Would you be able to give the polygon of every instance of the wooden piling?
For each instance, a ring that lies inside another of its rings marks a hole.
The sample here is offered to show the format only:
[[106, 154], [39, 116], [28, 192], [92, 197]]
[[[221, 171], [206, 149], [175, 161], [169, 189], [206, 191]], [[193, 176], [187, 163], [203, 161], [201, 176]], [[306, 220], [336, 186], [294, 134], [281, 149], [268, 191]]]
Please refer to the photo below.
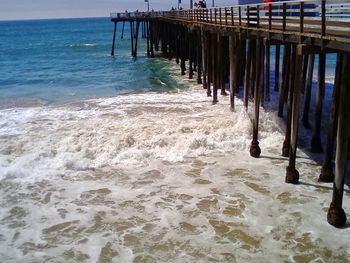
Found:
[[251, 143], [250, 151], [250, 155], [253, 157], [257, 158], [261, 155], [261, 151], [258, 140], [258, 132], [259, 118], [260, 100], [262, 93], [262, 89], [261, 91], [262, 86], [260, 82], [261, 80], [261, 76], [260, 71], [264, 68], [263, 63], [260, 62], [264, 60], [260, 58], [263, 57], [263, 53], [264, 47], [261, 39], [257, 39], [256, 42], [256, 60], [257, 62], [255, 66], [256, 68], [255, 72], [256, 72], [255, 86], [254, 91], [254, 111], [253, 132], [253, 139]]
[[312, 84], [313, 76], [314, 64], [315, 56], [314, 54], [310, 54], [309, 57], [307, 71], [306, 86], [305, 90], [304, 107], [302, 119], [303, 126], [308, 129], [312, 128], [309, 122], [309, 113], [311, 98]]
[[303, 65], [302, 78], [302, 82], [301, 93], [304, 94], [305, 92], [305, 88], [307, 75], [307, 71], [308, 65], [309, 55], [307, 54], [305, 54], [303, 60]]
[[131, 44], [131, 54], [134, 58], [134, 23], [132, 20], [130, 23], [130, 28]]
[[201, 48], [202, 56], [201, 54], [202, 61], [202, 81], [203, 89], [207, 89], [208, 84], [207, 73], [208, 75], [207, 66], [208, 53], [207, 50], [207, 40], [206, 33], [202, 28], [201, 33], [202, 50]]
[[282, 156], [287, 157], [289, 157], [290, 151], [291, 136], [292, 122], [292, 109], [294, 92], [295, 74], [295, 68], [296, 50], [296, 46], [292, 44], [291, 49], [289, 62], [289, 71], [287, 77], [289, 79], [288, 83], [289, 85], [287, 99], [288, 97], [287, 108], [286, 129], [285, 134], [285, 138], [282, 149]]
[[265, 99], [268, 101], [270, 101], [270, 45], [268, 42], [266, 45], [266, 63], [265, 74], [266, 72], [265, 79], [265, 95], [266, 95]]
[[227, 94], [225, 88], [224, 71], [225, 73], [225, 65], [223, 56], [224, 52], [224, 38], [219, 34], [218, 33], [217, 52], [217, 69], [216, 69], [218, 76], [218, 88], [220, 88], [220, 94], [223, 96], [227, 96]]
[[201, 84], [203, 83], [202, 80], [203, 62], [202, 59], [202, 46], [203, 44], [201, 35], [201, 31], [199, 29], [196, 33], [196, 42], [197, 44], [195, 50], [196, 54], [197, 74], [197, 84]]
[[259, 82], [260, 102], [261, 107], [264, 107], [265, 103], [265, 89], [264, 82], [265, 76], [264, 72], [265, 62], [265, 46], [264, 42], [266, 41], [262, 41], [261, 44], [262, 45], [261, 48], [260, 60], [261, 61], [257, 60], [257, 64], [258, 62], [260, 66], [258, 67], [260, 68], [257, 72], [257, 74], [259, 74]]
[[124, 37], [125, 21], [123, 21], [122, 30], [121, 35], [121, 39], [125, 38]]
[[295, 166], [296, 161], [297, 141], [298, 132], [299, 110], [299, 101], [300, 93], [302, 82], [301, 78], [302, 70], [302, 53], [298, 50], [301, 45], [298, 45], [297, 50], [295, 62], [295, 75], [294, 79], [296, 83], [294, 86], [292, 104], [292, 111], [291, 134], [291, 141], [289, 157], [289, 164], [286, 170], [286, 177], [285, 179], [286, 183], [299, 184], [299, 173]]
[[218, 57], [218, 36], [217, 34], [213, 34], [211, 38], [212, 46], [212, 51], [213, 49], [212, 56], [212, 66], [213, 84], [213, 99], [212, 103], [215, 104], [218, 102], [218, 98], [217, 94], [218, 90], [218, 71], [217, 69], [218, 65], [217, 61]]
[[115, 52], [115, 40], [116, 36], [117, 22], [114, 22], [114, 26], [113, 37], [112, 45], [111, 56], [114, 56]]
[[237, 68], [238, 64], [237, 57], [237, 40], [236, 36], [232, 35], [230, 36], [229, 37], [229, 59], [230, 67], [229, 71], [230, 71], [229, 77], [230, 81], [230, 103], [231, 111], [234, 111], [235, 107], [234, 99], [235, 95], [235, 92], [237, 88], [237, 81], [238, 83], [237, 76]]
[[147, 57], [150, 57], [150, 41], [149, 26], [149, 22], [146, 21], [145, 24], [145, 32], [146, 36], [147, 52]]
[[211, 85], [213, 82], [213, 55], [214, 51], [213, 53], [212, 37], [211, 33], [207, 32], [207, 60], [206, 64], [207, 68], [207, 76], [208, 80], [207, 91], [207, 95], [208, 97], [212, 96]]
[[280, 45], [278, 44], [276, 44], [275, 49], [275, 74], [274, 91], [278, 91], [279, 89], [279, 77], [280, 61]]
[[146, 21], [142, 21], [141, 23], [142, 29], [142, 38], [145, 39], [146, 37], [146, 24], [147, 22]]
[[188, 32], [188, 45], [189, 53], [188, 51], [189, 63], [189, 72], [188, 70], [189, 75], [189, 79], [192, 79], [194, 74], [193, 71], [193, 43], [194, 45], [193, 41], [192, 32]]
[[160, 37], [161, 41], [160, 40], [161, 46], [161, 51], [163, 55], [163, 57], [168, 57], [167, 43], [168, 41], [167, 36], [168, 38], [167, 33], [167, 29], [165, 27], [166, 25], [165, 24], [163, 25], [162, 23], [161, 28], [161, 33], [159, 37]]
[[322, 112], [323, 104], [325, 89], [325, 78], [326, 54], [324, 53], [320, 53], [319, 55], [318, 80], [318, 86], [316, 100], [315, 119], [315, 123], [314, 132], [312, 137], [311, 148], [311, 152], [318, 153], [324, 152], [323, 151], [321, 139], [321, 132]]
[[180, 64], [181, 70], [181, 75], [185, 75], [186, 73], [186, 67], [185, 63], [186, 57], [186, 51], [185, 30], [183, 29], [181, 30], [180, 45], [180, 50], [181, 60]]
[[332, 161], [334, 144], [334, 140], [338, 119], [339, 95], [340, 97], [340, 85], [342, 69], [342, 54], [338, 52], [337, 56], [337, 60], [335, 72], [335, 81], [333, 90], [332, 101], [331, 111], [329, 117], [327, 140], [324, 159], [320, 175], [318, 179], [319, 182], [334, 182], [334, 175], [332, 165]]
[[154, 56], [154, 37], [153, 28], [153, 24], [150, 20], [149, 22], [149, 32], [150, 48], [150, 57], [153, 58]]
[[252, 52], [251, 56], [252, 56], [251, 60], [250, 79], [250, 93], [253, 98], [254, 98], [255, 94], [255, 90], [256, 72], [256, 67], [257, 61], [256, 56], [257, 50], [256, 48], [257, 44], [257, 40], [255, 40], [251, 42], [252, 48]]
[[175, 60], [176, 64], [179, 64], [180, 62], [180, 35], [179, 37], [180, 33], [178, 29], [177, 30], [176, 40], [175, 47]]
[[327, 219], [328, 223], [334, 226], [339, 228], [344, 226], [346, 222], [346, 215], [342, 207], [343, 195], [344, 189], [344, 185], [346, 170], [347, 156], [350, 122], [350, 103], [349, 105], [350, 97], [350, 75], [348, 71], [350, 67], [350, 54], [346, 53], [343, 56], [343, 60], [340, 92], [339, 111], [337, 132], [337, 136], [335, 168], [335, 178], [333, 186], [333, 190], [332, 201], [328, 210]]
[[245, 70], [246, 58], [245, 53], [246, 55], [246, 40], [239, 35], [237, 37], [237, 48], [236, 48], [238, 53], [237, 56], [237, 60], [239, 64], [239, 66], [236, 71], [237, 77], [238, 82], [236, 86], [236, 91], [237, 95], [240, 91], [240, 87], [244, 85], [244, 78]]
[[244, 106], [247, 110], [248, 106], [248, 104], [250, 85], [250, 79], [251, 61], [252, 57], [251, 54], [252, 46], [251, 44], [252, 40], [248, 39], [247, 40], [247, 46], [246, 57], [245, 72], [244, 89], [243, 100]]
[[138, 20], [136, 23], [135, 41], [134, 54], [134, 55], [132, 56], [137, 57], [137, 49], [139, 34], [139, 29], [140, 23]]
[[290, 60], [290, 53], [291, 49], [290, 44], [286, 44], [284, 47], [283, 61], [282, 68], [282, 77], [280, 87], [279, 97], [278, 112], [278, 116], [282, 118], [283, 116], [283, 111], [286, 98], [288, 93], [288, 88], [287, 90], [288, 84], [288, 76]]

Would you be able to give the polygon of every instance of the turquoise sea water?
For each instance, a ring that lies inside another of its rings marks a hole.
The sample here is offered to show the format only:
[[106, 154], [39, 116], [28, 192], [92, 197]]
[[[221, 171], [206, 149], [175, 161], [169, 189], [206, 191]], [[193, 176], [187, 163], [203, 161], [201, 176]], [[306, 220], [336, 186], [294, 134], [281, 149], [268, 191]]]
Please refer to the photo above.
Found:
[[59, 103], [78, 100], [152, 90], [154, 91], [174, 89], [177, 84], [167, 71], [167, 64], [156, 59], [150, 60], [145, 56], [145, 41], [139, 41], [139, 53], [136, 61], [130, 55], [130, 38], [128, 25], [126, 23], [124, 39], [120, 39], [122, 24], [118, 25], [116, 48], [116, 57], [110, 57], [113, 25], [108, 18], [83, 19], [46, 20], [28, 21], [6, 21], [0, 22], [0, 100], [3, 105], [15, 100], [25, 104], [29, 100], [37, 100], [50, 103]]
[[[116, 57], [111, 57], [110, 54], [113, 25], [108, 18], [91, 18], [85, 19], [36, 20], [28, 21], [0, 21], [0, 70], [1, 74], [0, 83], [0, 101], [22, 100], [39, 100], [52, 103], [72, 101], [103, 96], [110, 96], [141, 91], [174, 89], [177, 85], [176, 81], [170, 76], [167, 70], [168, 63], [164, 63], [156, 59], [149, 60], [145, 55], [145, 41], [139, 41], [139, 52], [137, 60], [132, 59], [130, 55], [130, 38], [128, 24], [126, 24], [124, 38], [120, 39], [123, 24], [118, 24], [116, 47]], [[334, 74], [335, 56], [331, 55], [327, 57], [327, 76], [331, 79]], [[274, 48], [271, 48], [271, 56], [274, 57]]]
[[[108, 18], [88, 18], [84, 19], [73, 19], [18, 21], [0, 21], [0, 107], [19, 106], [52, 103], [59, 103], [139, 92], [172, 90], [183, 86], [174, 79], [169, 72], [169, 63], [160, 59], [147, 59], [145, 52], [145, 41], [139, 40], [139, 56], [135, 61], [130, 55], [130, 31], [127, 23], [125, 27], [124, 39], [120, 39], [123, 24], [118, 23], [115, 58], [110, 56], [112, 37], [113, 25]], [[327, 57], [327, 80], [332, 82], [334, 74], [335, 62], [335, 56], [331, 55]], [[271, 64], [274, 65], [274, 48], [271, 48]], [[315, 67], [315, 75], [317, 72], [317, 67]]]

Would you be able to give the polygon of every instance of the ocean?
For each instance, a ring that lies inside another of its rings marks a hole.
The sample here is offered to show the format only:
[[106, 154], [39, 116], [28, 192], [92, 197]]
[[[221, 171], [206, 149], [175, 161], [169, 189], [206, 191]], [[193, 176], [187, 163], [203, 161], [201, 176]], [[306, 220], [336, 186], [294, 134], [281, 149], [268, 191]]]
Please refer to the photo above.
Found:
[[[317, 183], [323, 156], [309, 153], [310, 133], [301, 128], [297, 164], [301, 177], [299, 185], [284, 184], [284, 177], [288, 159], [280, 156], [284, 137], [284, 121], [277, 117], [275, 105], [278, 94], [272, 91], [272, 99], [261, 112], [259, 139], [263, 155], [258, 160], [250, 157], [249, 150], [252, 134], [253, 106], [245, 111], [239, 94], [235, 112], [230, 112], [229, 97], [219, 97], [218, 105], [213, 105], [201, 86], [181, 75], [177, 63], [159, 57], [148, 59], [145, 53], [145, 42], [140, 40], [138, 59], [131, 58], [129, 29], [126, 24], [124, 40], [120, 38], [122, 24], [118, 24], [115, 58], [110, 56], [113, 25], [108, 18], [80, 19], [0, 22], [0, 248], [0, 262], [350, 262], [350, 228], [336, 229], [327, 224], [326, 217], [332, 194], [332, 185]], [[327, 81], [332, 82], [334, 75], [334, 56], [327, 56]], [[332, 85], [327, 85], [324, 119], [328, 118]], [[349, 217], [349, 187], [346, 186], [343, 206]]]

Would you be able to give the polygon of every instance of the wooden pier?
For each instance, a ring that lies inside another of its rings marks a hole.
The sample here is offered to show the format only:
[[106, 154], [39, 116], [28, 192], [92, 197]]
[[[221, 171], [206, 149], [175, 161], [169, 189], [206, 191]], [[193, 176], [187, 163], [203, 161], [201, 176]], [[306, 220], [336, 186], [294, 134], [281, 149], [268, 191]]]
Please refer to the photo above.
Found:
[[[270, 83], [274, 83], [274, 90], [279, 92], [278, 115], [286, 119], [285, 141], [281, 147], [281, 155], [289, 157], [289, 164], [286, 168], [285, 182], [295, 184], [299, 183], [299, 173], [296, 168], [296, 158], [298, 131], [299, 124], [310, 130], [309, 115], [315, 56], [318, 56], [317, 94], [312, 139], [310, 146], [312, 152], [324, 152], [324, 161], [318, 181], [323, 182], [333, 182], [333, 195], [327, 217], [329, 223], [336, 227], [343, 227], [346, 223], [346, 215], [342, 207], [348, 150], [349, 146], [350, 113], [350, 1], [340, 0], [305, 0], [234, 6], [229, 7], [159, 12], [116, 13], [110, 15], [114, 25], [113, 40], [111, 56], [115, 54], [117, 22], [130, 23], [131, 55], [137, 57], [137, 44], [140, 27], [147, 42], [147, 56], [153, 57], [155, 51], [161, 51], [163, 56], [180, 64], [181, 73], [192, 79], [196, 75], [197, 81], [206, 91], [207, 96], [212, 96], [212, 103], [218, 103], [218, 91], [223, 95], [228, 95], [224, 84], [229, 83], [231, 111], [235, 110], [235, 94], [242, 89], [244, 106], [248, 107], [249, 98], [254, 100], [253, 136], [250, 151], [252, 157], [258, 158], [261, 153], [258, 140], [260, 107], [270, 99]], [[334, 87], [326, 145], [321, 144], [321, 119], [325, 89], [326, 53], [336, 53], [337, 59]], [[270, 48], [275, 48], [274, 79], [270, 80]], [[335, 159], [335, 168], [333, 171], [333, 159]], [[334, 157], [334, 146], [337, 152]]]

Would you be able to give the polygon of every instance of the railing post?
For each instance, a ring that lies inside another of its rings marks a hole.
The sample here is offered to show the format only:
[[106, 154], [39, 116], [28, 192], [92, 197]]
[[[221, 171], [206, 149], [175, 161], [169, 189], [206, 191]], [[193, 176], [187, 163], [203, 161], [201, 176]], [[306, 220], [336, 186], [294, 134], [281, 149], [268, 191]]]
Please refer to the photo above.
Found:
[[212, 9], [210, 9], [210, 21], [212, 24]]
[[272, 28], [272, 6], [270, 3], [268, 7], [269, 9], [269, 24], [268, 27], [270, 31]]
[[256, 25], [258, 29], [260, 25], [260, 6], [258, 5], [256, 7], [257, 9], [257, 13], [256, 15], [257, 25]]
[[233, 10], [234, 10], [232, 6], [231, 8], [231, 24], [233, 27], [234, 23], [234, 19]]
[[299, 29], [300, 33], [303, 33], [304, 21], [304, 2], [300, 2], [300, 31]]
[[241, 6], [239, 6], [239, 26], [243, 25], [242, 24], [241, 17]]
[[227, 14], [227, 9], [226, 6], [224, 10], [225, 12], [225, 24], [228, 25]]
[[286, 29], [286, 10], [287, 6], [286, 3], [283, 3], [283, 25], [282, 27], [283, 33]]
[[321, 27], [322, 25], [321, 31], [321, 35], [324, 36], [326, 35], [326, 10], [325, 6], [326, 2], [325, 0], [322, 0], [321, 5], [321, 14], [322, 22]]
[[221, 26], [222, 24], [222, 8], [219, 8], [219, 20]]
[[218, 9], [214, 8], [214, 15], [215, 21], [214, 19], [216, 25], [217, 21], [217, 10]]
[[[247, 27], [249, 27], [250, 23], [250, 6], [247, 6], [246, 17], [247, 15]], [[241, 24], [241, 21], [240, 22]]]

